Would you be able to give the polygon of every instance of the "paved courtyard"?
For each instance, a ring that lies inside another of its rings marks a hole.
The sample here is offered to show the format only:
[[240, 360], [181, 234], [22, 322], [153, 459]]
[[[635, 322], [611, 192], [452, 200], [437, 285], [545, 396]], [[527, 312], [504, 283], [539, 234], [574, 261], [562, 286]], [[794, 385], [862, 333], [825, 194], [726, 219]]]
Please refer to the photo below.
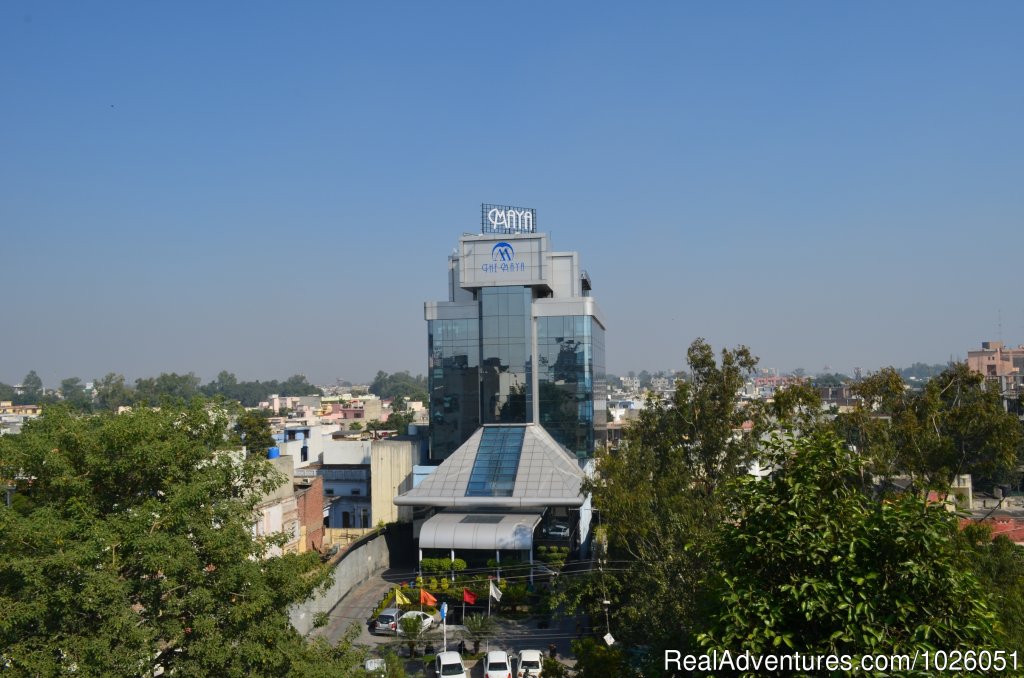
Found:
[[[367, 620], [386, 591], [410, 578], [407, 569], [397, 570], [387, 570], [376, 574], [349, 592], [330, 613], [328, 622], [325, 626], [313, 631], [312, 636], [323, 636], [332, 643], [337, 642], [352, 624], [358, 624], [360, 631], [357, 642], [368, 646], [377, 654], [387, 646], [397, 645], [395, 636], [380, 636], [369, 633]], [[559, 659], [571, 666], [575, 662], [568, 658], [570, 651], [570, 641], [577, 637], [576, 621], [569, 619], [549, 621], [549, 628], [539, 628], [540, 624], [536, 619], [520, 620], [496, 618], [499, 627], [496, 637], [481, 645], [481, 650], [502, 649], [512, 654], [522, 649], [537, 649], [546, 653], [551, 643], [556, 646]], [[458, 626], [448, 626], [448, 649], [456, 649], [460, 638]], [[482, 669], [478, 669], [472, 675], [482, 674]], [[441, 649], [439, 641], [436, 649]], [[471, 651], [471, 643], [467, 642]]]

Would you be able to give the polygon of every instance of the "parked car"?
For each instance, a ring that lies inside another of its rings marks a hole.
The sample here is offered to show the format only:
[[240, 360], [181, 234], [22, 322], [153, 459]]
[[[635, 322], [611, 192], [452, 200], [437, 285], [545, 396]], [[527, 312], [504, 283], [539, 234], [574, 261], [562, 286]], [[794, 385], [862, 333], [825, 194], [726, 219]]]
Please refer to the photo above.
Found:
[[469, 678], [460, 655], [454, 651], [444, 651], [437, 655], [435, 661], [435, 672], [436, 676], [446, 678]]
[[397, 631], [398, 635], [403, 635], [404, 633], [402, 622], [406, 619], [418, 619], [420, 622], [422, 631], [427, 631], [433, 627], [435, 622], [433, 617], [425, 612], [417, 611], [411, 611], [402, 615], [399, 619]]
[[567, 524], [555, 523], [544, 528], [543, 531], [544, 536], [553, 539], [568, 539], [570, 536], [570, 529]]
[[398, 608], [385, 608], [378, 616], [374, 624], [373, 630], [375, 634], [393, 635], [397, 635], [398, 629], [398, 620], [403, 615], [403, 611]]
[[498, 650], [487, 652], [484, 662], [484, 678], [512, 678], [511, 667], [508, 653]]
[[518, 652], [517, 663], [517, 678], [540, 678], [542, 674], [543, 656], [542, 652], [538, 650], [525, 649]]

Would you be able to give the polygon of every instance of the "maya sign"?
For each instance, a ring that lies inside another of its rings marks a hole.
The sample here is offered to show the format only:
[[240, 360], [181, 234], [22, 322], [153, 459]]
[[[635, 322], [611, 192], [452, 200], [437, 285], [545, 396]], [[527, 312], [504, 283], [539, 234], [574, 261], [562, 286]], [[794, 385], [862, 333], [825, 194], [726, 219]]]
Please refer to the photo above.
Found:
[[482, 232], [507, 234], [512, 233], [536, 233], [536, 210], [532, 208], [525, 208], [500, 205], [482, 204], [481, 208], [482, 218]]

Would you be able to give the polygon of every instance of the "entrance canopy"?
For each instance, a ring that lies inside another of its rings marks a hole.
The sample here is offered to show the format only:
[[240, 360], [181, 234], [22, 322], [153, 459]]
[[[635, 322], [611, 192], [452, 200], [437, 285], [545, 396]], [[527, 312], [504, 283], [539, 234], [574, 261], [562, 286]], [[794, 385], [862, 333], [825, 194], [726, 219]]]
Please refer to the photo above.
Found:
[[418, 548], [425, 549], [524, 550], [532, 549], [534, 531], [542, 519], [543, 511], [509, 513], [480, 513], [442, 512], [425, 521], [421, 528]]

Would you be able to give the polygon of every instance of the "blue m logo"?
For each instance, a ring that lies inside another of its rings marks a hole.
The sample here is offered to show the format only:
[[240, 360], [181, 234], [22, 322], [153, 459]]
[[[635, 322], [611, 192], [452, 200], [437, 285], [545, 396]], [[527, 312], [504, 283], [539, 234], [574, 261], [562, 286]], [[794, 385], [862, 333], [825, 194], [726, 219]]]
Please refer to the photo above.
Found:
[[513, 261], [515, 255], [513, 247], [507, 242], [502, 241], [495, 244], [492, 250], [492, 261], [499, 262], [509, 262]]

